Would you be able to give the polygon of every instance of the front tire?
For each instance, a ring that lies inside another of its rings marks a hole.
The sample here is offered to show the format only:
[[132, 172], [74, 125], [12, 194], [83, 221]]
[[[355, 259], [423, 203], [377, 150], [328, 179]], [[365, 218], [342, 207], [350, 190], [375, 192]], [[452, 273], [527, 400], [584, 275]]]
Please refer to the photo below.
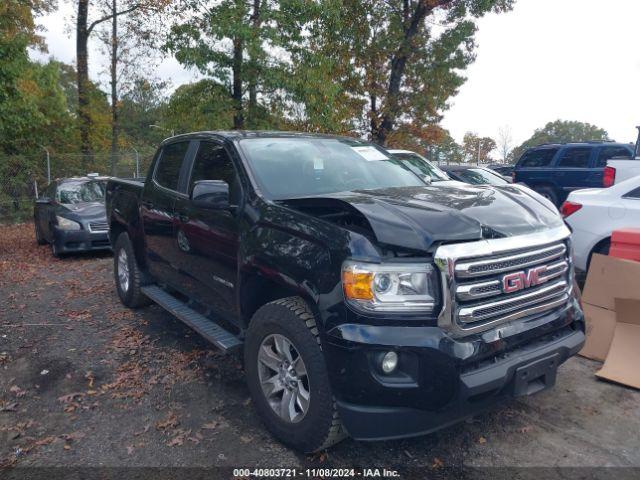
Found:
[[120, 233], [116, 241], [114, 249], [114, 277], [119, 298], [124, 305], [130, 308], [137, 308], [151, 304], [151, 300], [142, 293], [141, 287], [147, 283], [147, 278], [144, 272], [140, 270], [136, 260], [132, 244], [127, 233]]
[[260, 308], [254, 315], [247, 333], [244, 351], [246, 378], [254, 404], [267, 429], [281, 442], [305, 453], [310, 453], [327, 448], [343, 439], [346, 435], [339, 418], [331, 388], [314, 316], [306, 302], [301, 297], [290, 297], [271, 302]]

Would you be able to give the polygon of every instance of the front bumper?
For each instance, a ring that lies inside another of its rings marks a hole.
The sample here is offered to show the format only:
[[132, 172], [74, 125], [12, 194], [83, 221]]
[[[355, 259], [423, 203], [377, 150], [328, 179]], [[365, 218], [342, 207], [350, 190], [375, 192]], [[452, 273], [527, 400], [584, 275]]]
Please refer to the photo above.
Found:
[[[519, 331], [507, 336], [490, 331], [464, 339], [453, 339], [437, 327], [409, 327], [358, 325], [341, 325], [327, 332], [324, 346], [334, 394], [343, 424], [353, 438], [361, 440], [376, 440], [408, 437], [428, 433], [458, 422], [513, 397], [535, 393], [554, 385], [557, 367], [581, 349], [584, 343], [584, 318], [577, 302], [573, 298], [566, 308], [519, 324]], [[386, 377], [376, 366], [380, 355], [389, 350], [396, 351], [400, 359], [396, 374]]]
[[91, 232], [85, 229], [81, 230], [63, 230], [56, 227], [54, 229], [53, 241], [59, 253], [67, 253], [103, 250], [111, 249], [111, 245], [108, 236], [108, 232]]

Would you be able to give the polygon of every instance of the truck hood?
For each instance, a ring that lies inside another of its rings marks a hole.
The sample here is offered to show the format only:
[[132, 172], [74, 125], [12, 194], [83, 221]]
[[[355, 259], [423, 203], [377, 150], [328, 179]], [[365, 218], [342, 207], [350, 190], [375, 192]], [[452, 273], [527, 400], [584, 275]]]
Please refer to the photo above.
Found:
[[[526, 234], [561, 226], [563, 222], [557, 210], [543, 203], [529, 189], [516, 185], [502, 186], [448, 186], [433, 185], [422, 187], [399, 187], [385, 189], [337, 193], [315, 198], [347, 204], [360, 212], [368, 221], [378, 241], [384, 244], [418, 250], [427, 250], [436, 242], [452, 242], [505, 237]], [[306, 203], [312, 199], [307, 196]]]

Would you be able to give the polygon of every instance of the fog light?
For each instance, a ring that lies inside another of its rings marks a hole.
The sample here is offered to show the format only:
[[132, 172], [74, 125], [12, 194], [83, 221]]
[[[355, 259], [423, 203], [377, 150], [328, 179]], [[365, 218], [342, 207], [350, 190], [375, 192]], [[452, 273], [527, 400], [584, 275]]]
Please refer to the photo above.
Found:
[[381, 367], [383, 372], [387, 374], [392, 373], [396, 369], [398, 361], [398, 355], [392, 351], [388, 351], [384, 356], [381, 363]]

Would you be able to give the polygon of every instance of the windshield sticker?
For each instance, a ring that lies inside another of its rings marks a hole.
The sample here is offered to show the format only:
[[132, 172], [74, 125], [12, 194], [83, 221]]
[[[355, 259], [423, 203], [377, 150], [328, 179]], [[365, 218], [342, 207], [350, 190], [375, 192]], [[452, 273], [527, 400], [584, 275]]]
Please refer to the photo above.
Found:
[[314, 170], [324, 170], [324, 163], [322, 158], [316, 157], [313, 160]]
[[389, 158], [383, 153], [374, 147], [370, 146], [360, 146], [358, 147], [351, 147], [352, 149], [366, 160], [369, 161], [375, 161], [388, 160]]

